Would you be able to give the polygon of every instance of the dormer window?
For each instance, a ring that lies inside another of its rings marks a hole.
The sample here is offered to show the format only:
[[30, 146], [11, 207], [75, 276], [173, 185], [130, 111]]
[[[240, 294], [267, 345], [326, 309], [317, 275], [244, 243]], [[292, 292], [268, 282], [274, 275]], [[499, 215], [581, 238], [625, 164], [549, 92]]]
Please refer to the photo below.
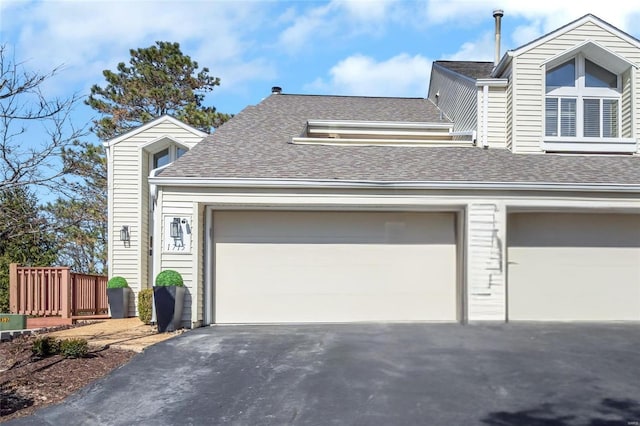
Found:
[[184, 148], [173, 144], [168, 147], [162, 150], [152, 154], [152, 162], [153, 166], [152, 169], [156, 169], [162, 167], [171, 163], [188, 151]]
[[545, 126], [545, 139], [556, 138], [618, 138], [620, 134], [620, 102], [622, 94], [620, 76], [612, 72], [579, 54], [575, 57], [546, 71]]

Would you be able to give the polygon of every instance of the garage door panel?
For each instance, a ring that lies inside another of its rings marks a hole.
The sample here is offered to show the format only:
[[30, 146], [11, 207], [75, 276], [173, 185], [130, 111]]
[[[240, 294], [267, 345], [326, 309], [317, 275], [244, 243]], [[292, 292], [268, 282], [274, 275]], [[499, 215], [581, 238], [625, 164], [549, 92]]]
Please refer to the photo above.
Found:
[[[456, 321], [456, 253], [453, 215], [406, 214], [402, 215], [366, 213], [253, 212], [236, 217], [233, 211], [215, 215], [216, 297], [215, 309], [216, 321], [222, 323], [267, 322], [324, 322], [416, 320], [439, 320]], [[390, 243], [388, 222], [394, 223], [390, 238], [399, 243]], [[344, 232], [344, 222], [351, 224], [348, 232]], [[399, 237], [398, 229], [406, 234], [406, 238]], [[245, 232], [251, 226], [255, 232]]]
[[634, 239], [640, 228], [640, 217], [632, 215], [540, 214], [515, 214], [509, 216], [509, 274], [508, 301], [509, 318], [513, 320], [581, 320], [585, 321], [640, 320], [640, 235]]

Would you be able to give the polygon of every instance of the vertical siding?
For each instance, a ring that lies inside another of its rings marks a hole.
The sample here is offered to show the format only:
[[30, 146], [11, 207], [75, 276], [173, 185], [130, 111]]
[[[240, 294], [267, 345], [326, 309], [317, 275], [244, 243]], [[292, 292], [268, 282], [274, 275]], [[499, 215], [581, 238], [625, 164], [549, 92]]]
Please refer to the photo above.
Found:
[[[635, 63], [640, 62], [640, 50], [636, 47], [612, 33], [590, 22], [584, 24], [522, 54], [517, 57], [517, 65], [514, 60], [514, 76], [517, 81], [517, 100], [514, 100], [514, 151], [525, 153], [540, 153], [543, 134], [543, 115], [544, 85], [542, 63], [546, 60], [569, 49], [586, 40], [592, 40]], [[640, 96], [636, 96], [632, 108], [637, 111], [640, 101]], [[636, 113], [632, 127], [637, 126], [638, 114]], [[632, 81], [630, 86], [637, 87], [637, 81]]]
[[[477, 129], [477, 90], [475, 84], [472, 80], [459, 76], [452, 72], [436, 65], [432, 69], [431, 80], [429, 88], [429, 99], [436, 104], [447, 117], [453, 121], [454, 125], [454, 131], [465, 131]], [[436, 98], [438, 91], [440, 96]]]
[[[111, 182], [111, 221], [110, 225], [111, 243], [109, 250], [109, 268], [110, 276], [120, 275], [126, 278], [135, 296], [130, 304], [130, 314], [137, 314], [137, 300], [138, 292], [149, 285], [148, 269], [149, 265], [148, 245], [149, 237], [149, 189], [148, 184], [149, 164], [148, 153], [142, 146], [165, 136], [169, 136], [187, 147], [192, 147], [203, 138], [167, 121], [163, 121], [152, 127], [112, 146], [109, 171]], [[126, 247], [119, 240], [120, 229], [124, 225], [129, 226], [131, 238], [130, 245]]]
[[504, 321], [506, 317], [506, 298], [504, 264], [505, 258], [504, 248], [505, 222], [506, 218], [504, 206], [488, 202], [469, 204], [467, 211], [467, 266], [468, 270], [467, 291], [467, 314], [469, 321], [482, 320], [489, 320]]

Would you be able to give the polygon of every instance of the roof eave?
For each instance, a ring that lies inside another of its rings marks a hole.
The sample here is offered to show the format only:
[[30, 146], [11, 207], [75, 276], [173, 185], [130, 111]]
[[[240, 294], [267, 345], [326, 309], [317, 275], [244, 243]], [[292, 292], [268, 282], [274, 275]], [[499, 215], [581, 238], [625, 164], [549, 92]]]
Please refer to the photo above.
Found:
[[358, 188], [362, 189], [373, 188], [406, 189], [463, 190], [467, 189], [476, 190], [564, 191], [569, 192], [609, 192], [640, 193], [640, 184], [590, 183], [526, 182], [492, 182], [470, 181], [381, 181], [359, 180], [319, 180], [297, 179], [267, 179], [245, 178], [207, 178], [185, 177], [168, 177], [158, 176], [149, 178], [149, 183], [161, 186], [234, 188], [312, 188], [316, 189], [327, 188]]

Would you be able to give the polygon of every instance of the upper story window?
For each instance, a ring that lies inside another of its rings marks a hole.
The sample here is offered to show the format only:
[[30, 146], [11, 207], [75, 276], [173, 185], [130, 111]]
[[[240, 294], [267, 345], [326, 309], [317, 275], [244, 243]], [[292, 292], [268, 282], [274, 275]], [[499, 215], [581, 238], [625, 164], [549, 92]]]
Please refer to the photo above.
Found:
[[620, 76], [589, 60], [583, 54], [579, 54], [573, 58], [546, 71], [545, 126], [545, 139], [556, 138], [618, 138], [620, 134], [620, 124], [621, 80]]
[[170, 146], [162, 150], [152, 154], [152, 162], [153, 166], [152, 169], [156, 169], [162, 167], [171, 163], [182, 156], [183, 154], [187, 152], [187, 149], [176, 145], [170, 145]]

